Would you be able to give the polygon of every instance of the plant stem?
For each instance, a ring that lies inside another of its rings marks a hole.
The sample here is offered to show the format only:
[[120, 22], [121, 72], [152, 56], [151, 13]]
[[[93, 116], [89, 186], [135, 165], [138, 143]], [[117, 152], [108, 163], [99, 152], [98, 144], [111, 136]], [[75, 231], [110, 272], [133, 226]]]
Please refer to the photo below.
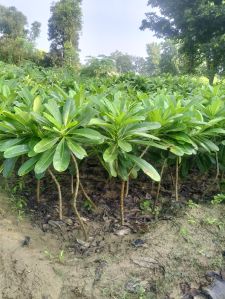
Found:
[[176, 173], [175, 188], [175, 197], [176, 201], [179, 201], [179, 189], [178, 191], [179, 187], [179, 159], [177, 156], [176, 161]]
[[219, 164], [218, 158], [218, 154], [219, 153], [215, 152], [216, 162], [216, 172], [215, 181], [217, 181], [220, 173]]
[[37, 186], [36, 193], [36, 197], [37, 203], [40, 203], [40, 182], [42, 181], [38, 180], [37, 181]]
[[[214, 184], [216, 184], [218, 188], [219, 192], [220, 190], [220, 185], [218, 180], [220, 173], [219, 165], [218, 156], [217, 152], [215, 152], [216, 164], [216, 174], [214, 179], [210, 184], [209, 183], [207, 187], [203, 193], [202, 197], [203, 195], [203, 197], [209, 192], [212, 187], [213, 189]], [[221, 179], [222, 181], [222, 178]]]
[[158, 184], [157, 192], [156, 197], [156, 202], [158, 200], [161, 187], [162, 177], [164, 173], [164, 170], [166, 165], [167, 159], [164, 159], [160, 174], [161, 179], [160, 180]]
[[129, 184], [130, 186], [129, 181], [129, 176], [128, 179], [126, 182], [125, 196], [125, 198], [128, 196], [129, 192]]
[[86, 230], [82, 219], [77, 208], [77, 199], [78, 193], [80, 182], [79, 171], [78, 164], [74, 155], [72, 155], [72, 158], [75, 166], [76, 174], [76, 180], [75, 191], [73, 195], [73, 206], [75, 214], [82, 229], [84, 234], [85, 240], [87, 240], [87, 232]]
[[124, 197], [125, 185], [125, 181], [122, 181], [121, 186], [120, 202], [120, 207], [121, 221], [121, 225], [124, 225]]
[[90, 205], [96, 210], [97, 210], [97, 207], [90, 197], [89, 197], [84, 188], [81, 182], [79, 182], [81, 189], [83, 193], [83, 194]]
[[71, 175], [71, 193], [73, 196], [74, 192], [74, 177], [75, 176]]
[[48, 171], [50, 175], [55, 183], [57, 187], [59, 200], [59, 218], [61, 221], [63, 217], [62, 214], [62, 194], [60, 185], [58, 181], [55, 176], [49, 168]]

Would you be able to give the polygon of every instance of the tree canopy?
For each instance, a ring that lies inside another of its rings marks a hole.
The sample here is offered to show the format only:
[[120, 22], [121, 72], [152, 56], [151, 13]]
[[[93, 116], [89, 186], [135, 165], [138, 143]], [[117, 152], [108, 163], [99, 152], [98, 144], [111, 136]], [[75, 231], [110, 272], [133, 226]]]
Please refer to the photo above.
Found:
[[224, 44], [225, 24], [225, 2], [222, 0], [166, 0], [152, 0], [147, 3], [152, 6], [153, 11], [146, 14], [146, 19], [142, 21], [141, 29], [143, 30], [147, 28], [154, 31], [156, 36], [160, 38], [169, 38], [181, 43], [181, 50], [188, 56], [190, 63], [189, 71], [193, 71], [193, 67], [199, 64], [203, 61], [207, 63], [208, 74], [207, 74], [212, 84], [215, 73], [218, 72], [225, 55], [223, 50], [225, 43]]
[[27, 26], [27, 19], [25, 15], [14, 7], [6, 7], [2, 5], [0, 5], [0, 32], [2, 35], [6, 35], [12, 37], [24, 36], [26, 32], [25, 29], [26, 24]]
[[22, 12], [18, 11], [15, 7], [6, 7], [0, 4], [0, 60], [11, 63], [19, 63], [25, 59], [37, 60], [37, 52], [38, 52], [35, 48], [35, 41], [38, 37], [40, 33], [41, 23], [36, 21], [31, 24], [31, 28], [29, 29], [26, 16]]
[[[53, 3], [50, 10], [51, 12], [51, 16], [48, 23], [48, 31], [49, 39], [51, 42], [51, 49], [52, 53], [55, 53], [60, 61], [63, 62], [67, 59], [66, 54], [72, 55], [74, 60], [78, 55], [78, 51], [79, 35], [82, 27], [82, 23], [81, 0], [60, 0], [59, 2]], [[69, 61], [71, 58], [69, 56]]]

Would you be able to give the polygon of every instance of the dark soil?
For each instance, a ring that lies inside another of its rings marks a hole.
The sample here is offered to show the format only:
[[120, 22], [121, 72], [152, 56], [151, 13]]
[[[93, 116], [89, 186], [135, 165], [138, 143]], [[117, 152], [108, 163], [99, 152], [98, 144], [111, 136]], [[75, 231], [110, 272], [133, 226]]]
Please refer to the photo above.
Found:
[[[81, 180], [85, 190], [98, 207], [96, 211], [90, 208], [81, 191], [79, 195], [79, 209], [89, 234], [89, 239], [85, 241], [78, 222], [71, 207], [71, 188], [70, 175], [57, 175], [63, 194], [63, 221], [59, 220], [57, 188], [47, 175], [41, 182], [41, 203], [36, 202], [35, 180], [31, 177], [24, 182], [15, 180], [8, 185], [18, 196], [11, 201], [11, 206], [0, 204], [0, 245], [0, 263], [0, 269], [4, 273], [0, 277], [0, 299], [28, 298], [41, 299], [46, 298], [61, 299], [80, 298], [101, 299], [105, 298], [128, 299], [180, 299], [193, 289], [207, 288], [211, 283], [205, 275], [207, 271], [219, 271], [225, 268], [223, 253], [225, 249], [225, 205], [212, 205], [209, 200], [213, 195], [218, 193], [218, 187], [209, 176], [197, 176], [194, 172], [187, 179], [180, 181], [180, 202], [175, 202], [172, 169], [165, 174], [158, 202], [154, 202], [158, 186], [144, 177], [130, 182], [129, 194], [125, 200], [125, 226], [120, 226], [119, 207], [120, 181], [109, 180], [93, 160], [87, 169], [85, 165], [81, 168]], [[26, 199], [27, 207], [19, 205], [21, 196]], [[28, 246], [21, 246], [21, 242], [27, 241], [26, 237], [30, 238]], [[14, 265], [16, 260], [20, 260], [19, 271]], [[20, 272], [33, 273], [22, 277]], [[17, 215], [11, 216], [12, 206]], [[11, 279], [16, 282], [10, 287]], [[203, 197], [206, 192], [208, 199]], [[37, 281], [37, 287], [32, 287]]]

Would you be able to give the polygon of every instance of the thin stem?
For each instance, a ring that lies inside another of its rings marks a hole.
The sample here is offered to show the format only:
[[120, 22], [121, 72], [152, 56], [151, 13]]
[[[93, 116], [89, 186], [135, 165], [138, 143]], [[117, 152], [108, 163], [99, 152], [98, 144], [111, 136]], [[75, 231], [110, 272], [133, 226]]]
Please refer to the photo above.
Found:
[[57, 187], [59, 200], [59, 218], [61, 221], [63, 217], [62, 214], [62, 194], [60, 185], [58, 181], [55, 176], [49, 168], [48, 171], [50, 175], [55, 183]]
[[[145, 155], [148, 150], [150, 146], [147, 146], [144, 150], [139, 157], [141, 158]], [[134, 164], [134, 165], [131, 169], [128, 174], [128, 180], [129, 178], [131, 173], [136, 164]]]
[[155, 181], [152, 180], [151, 185], [151, 189], [150, 194], [151, 196], [155, 193], [154, 192]]
[[121, 221], [121, 225], [124, 225], [124, 197], [125, 185], [125, 181], [122, 181], [121, 186], [120, 202], [120, 207]]
[[82, 190], [83, 194], [90, 205], [96, 210], [97, 210], [97, 206], [95, 204], [86, 192], [81, 182], [79, 182], [81, 190]]
[[216, 170], [215, 183], [217, 181], [220, 173], [219, 164], [218, 158], [218, 154], [219, 153], [215, 152], [216, 162]]
[[161, 187], [162, 177], [163, 176], [165, 167], [166, 167], [167, 159], [164, 159], [160, 174], [160, 178], [161, 178], [158, 184], [157, 192], [156, 197], [156, 201], [158, 201], [159, 196]]
[[216, 164], [216, 174], [214, 180], [213, 179], [212, 183], [209, 184], [203, 193], [202, 197], [203, 196], [204, 196], [210, 191], [210, 187], [211, 189], [214, 185], [215, 183], [217, 186], [219, 191], [220, 189], [220, 185], [218, 179], [220, 174], [219, 163], [218, 158], [218, 154], [219, 153], [215, 152]]
[[129, 176], [128, 179], [126, 182], [125, 194], [125, 198], [128, 196], [129, 192], [129, 187], [130, 185]]
[[36, 189], [37, 187], [36, 192], [36, 197], [37, 203], [40, 203], [40, 182], [42, 181], [38, 180], [37, 181], [37, 185]]
[[177, 156], [176, 161], [176, 173], [175, 188], [175, 195], [176, 201], [179, 201], [179, 159]]
[[75, 176], [71, 175], [71, 193], [73, 196], [74, 192], [74, 177]]
[[85, 238], [86, 241], [87, 239], [87, 232], [86, 230], [82, 219], [77, 208], [77, 199], [78, 193], [80, 182], [79, 171], [78, 164], [74, 155], [72, 155], [72, 158], [75, 166], [76, 174], [76, 180], [75, 191], [73, 195], [73, 206], [75, 214], [83, 231]]
[[141, 158], [145, 155], [148, 150], [150, 146], [147, 146], [141, 154], [140, 157]]
[[171, 180], [171, 185], [174, 187], [175, 186], [173, 174], [171, 168], [172, 167], [169, 167], [169, 171]]

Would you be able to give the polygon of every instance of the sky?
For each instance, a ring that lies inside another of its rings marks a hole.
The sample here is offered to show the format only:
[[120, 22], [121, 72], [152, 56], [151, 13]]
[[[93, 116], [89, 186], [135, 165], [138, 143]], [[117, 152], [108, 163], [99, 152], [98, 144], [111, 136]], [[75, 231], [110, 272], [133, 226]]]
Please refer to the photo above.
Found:
[[[149, 8], [147, 5], [148, 0], [83, 0], [82, 8], [83, 18], [83, 26], [79, 44], [81, 61], [85, 61], [85, 56], [96, 56], [102, 54], [108, 55], [116, 50], [133, 55], [145, 57], [146, 55], [146, 44], [156, 40], [153, 36], [152, 32], [148, 30], [143, 31], [139, 30], [141, 22]], [[50, 6], [53, 1], [51, 0], [0, 0], [0, 5], [10, 6], [14, 6], [19, 10], [25, 14], [30, 25], [34, 21], [42, 22], [41, 35], [37, 42], [38, 49], [49, 50], [49, 44], [47, 34], [47, 26], [50, 15]]]

